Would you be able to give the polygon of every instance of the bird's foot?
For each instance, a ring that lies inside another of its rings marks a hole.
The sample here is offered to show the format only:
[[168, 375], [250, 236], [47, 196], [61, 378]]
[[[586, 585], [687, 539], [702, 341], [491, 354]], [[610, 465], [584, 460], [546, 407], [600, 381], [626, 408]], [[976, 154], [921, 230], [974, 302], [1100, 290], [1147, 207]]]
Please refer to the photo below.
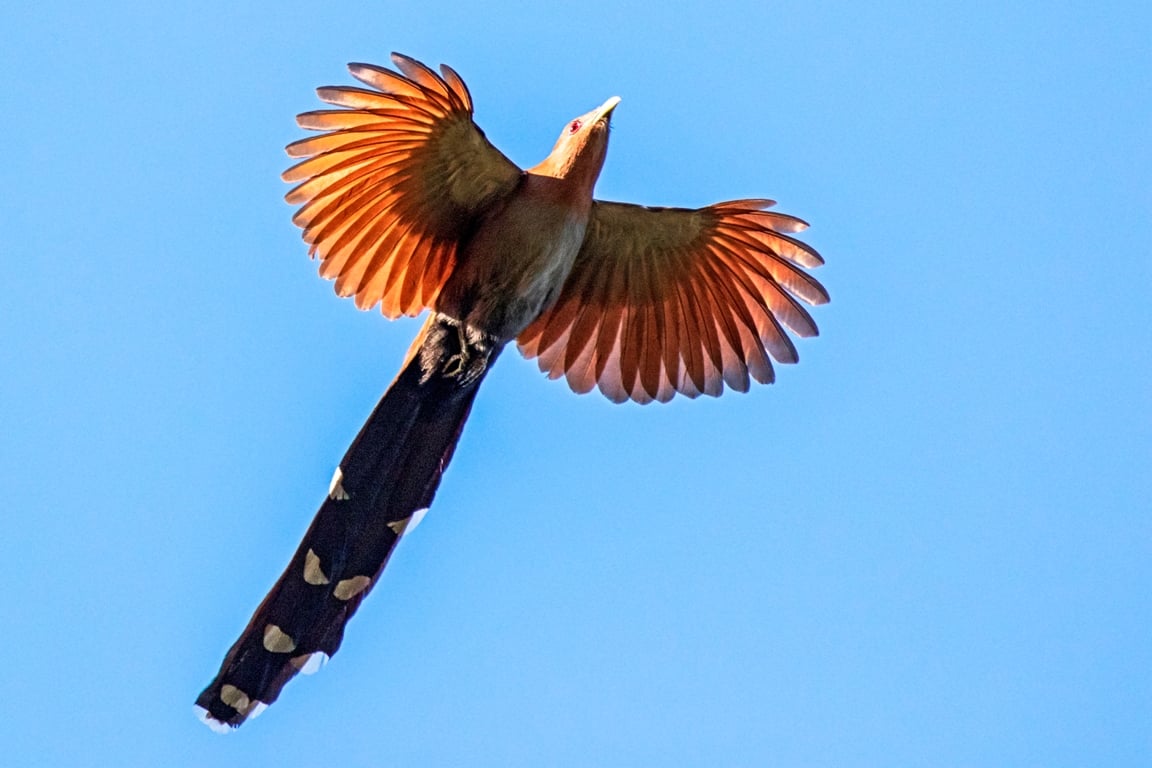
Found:
[[462, 322], [455, 323], [459, 352], [450, 356], [444, 364], [443, 375], [449, 378], [461, 378], [467, 370], [471, 356], [469, 352], [469, 339], [466, 330], [466, 324]]
[[500, 346], [493, 337], [466, 323], [440, 314], [422, 352], [423, 382], [426, 383], [434, 377], [452, 381], [461, 386], [467, 386], [481, 377]]

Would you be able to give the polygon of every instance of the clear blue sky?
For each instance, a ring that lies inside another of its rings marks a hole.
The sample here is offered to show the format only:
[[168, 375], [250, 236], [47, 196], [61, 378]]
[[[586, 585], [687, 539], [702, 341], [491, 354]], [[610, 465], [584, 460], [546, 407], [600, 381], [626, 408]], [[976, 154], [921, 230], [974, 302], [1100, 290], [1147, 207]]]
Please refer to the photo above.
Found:
[[[0, 749], [6, 766], [401, 765], [1150, 766], [1152, 759], [1152, 15], [1146, 3], [461, 3], [21, 3], [0, 12], [4, 153], [0, 301], [0, 483], [4, 500]], [[350, 626], [343, 650], [321, 674], [294, 681], [264, 717], [223, 738], [194, 720], [191, 704], [297, 544], [345, 447], [393, 375], [418, 325], [359, 312], [316, 275], [282, 199], [283, 145], [301, 136], [292, 116], [317, 106], [313, 87], [349, 81], [345, 61], [384, 61], [391, 49], [456, 67], [473, 90], [480, 126], [517, 163], [538, 162], [565, 121], [616, 94], [622, 97], [599, 197], [687, 207], [735, 197], [768, 196], [813, 224], [808, 238], [828, 259], [820, 274], [834, 300], [815, 313], [823, 335], [799, 344], [802, 362], [749, 394], [641, 407], [576, 396], [509, 350], [488, 380], [433, 509]]]

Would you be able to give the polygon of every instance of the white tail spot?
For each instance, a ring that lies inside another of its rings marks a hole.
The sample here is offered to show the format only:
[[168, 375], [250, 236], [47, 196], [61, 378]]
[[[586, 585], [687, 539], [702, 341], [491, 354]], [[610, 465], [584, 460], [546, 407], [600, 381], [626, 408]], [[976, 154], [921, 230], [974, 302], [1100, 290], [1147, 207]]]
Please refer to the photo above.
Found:
[[328, 494], [330, 499], [339, 501], [347, 500], [351, 497], [345, 490], [342, 484], [343, 476], [341, 467], [337, 467], [332, 478]]
[[197, 705], [194, 708], [197, 718], [214, 732], [224, 734], [232, 732], [233, 728], [212, 716], [205, 707]]
[[289, 661], [298, 670], [300, 674], [307, 675], [314, 674], [327, 664], [330, 658], [326, 653], [319, 651], [294, 657]]
[[429, 508], [425, 507], [415, 511], [409, 519], [404, 532], [407, 533], [413, 532], [423, 519], [429, 510]]

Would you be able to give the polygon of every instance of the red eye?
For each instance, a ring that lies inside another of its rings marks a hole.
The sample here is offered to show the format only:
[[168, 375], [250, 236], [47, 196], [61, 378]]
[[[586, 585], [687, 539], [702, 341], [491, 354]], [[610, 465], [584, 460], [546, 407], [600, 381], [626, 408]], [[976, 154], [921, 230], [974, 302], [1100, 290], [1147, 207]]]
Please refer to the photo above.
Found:
[[582, 127], [582, 122], [578, 119], [573, 120], [569, 127], [569, 134], [574, 134]]

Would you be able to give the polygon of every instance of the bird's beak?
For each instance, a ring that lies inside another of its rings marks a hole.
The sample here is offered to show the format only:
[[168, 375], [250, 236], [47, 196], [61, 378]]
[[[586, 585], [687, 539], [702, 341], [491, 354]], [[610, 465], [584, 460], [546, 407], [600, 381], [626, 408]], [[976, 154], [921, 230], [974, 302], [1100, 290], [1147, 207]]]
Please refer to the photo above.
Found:
[[597, 122], [601, 119], [608, 118], [616, 106], [620, 103], [621, 99], [617, 96], [613, 96], [597, 109], [594, 114], [594, 118]]

